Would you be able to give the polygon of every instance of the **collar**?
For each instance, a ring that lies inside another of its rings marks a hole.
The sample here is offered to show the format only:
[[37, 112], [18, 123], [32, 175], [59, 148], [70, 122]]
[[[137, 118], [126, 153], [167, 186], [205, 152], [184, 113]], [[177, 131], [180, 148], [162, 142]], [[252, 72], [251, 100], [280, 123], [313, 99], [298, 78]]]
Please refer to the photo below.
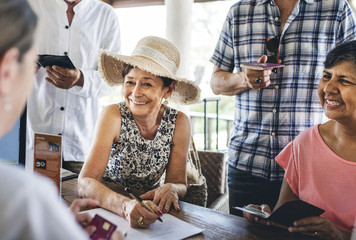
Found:
[[[81, 0], [73, 9], [75, 13], [76, 14], [84, 12], [83, 14], [85, 14], [87, 8], [89, 7], [91, 0]], [[57, 6], [61, 9], [66, 11], [67, 9], [67, 5], [64, 0], [56, 0]]]
[[272, 0], [256, 0], [256, 5], [260, 5], [265, 3], [268, 2], [272, 1], [275, 2]]
[[303, 0], [308, 4], [313, 4], [317, 2], [317, 0]]
[[73, 9], [75, 13], [79, 13], [78, 12], [82, 14], [85, 14], [86, 10], [89, 6], [91, 1], [89, 0], [81, 0]]
[[[274, 0], [260, 0], [256, 0], [256, 5], [260, 5], [266, 3], [266, 2], [270, 2], [272, 1], [274, 4]], [[303, 1], [307, 3], [308, 4], [312, 4], [320, 0], [300, 0], [298, 1]]]

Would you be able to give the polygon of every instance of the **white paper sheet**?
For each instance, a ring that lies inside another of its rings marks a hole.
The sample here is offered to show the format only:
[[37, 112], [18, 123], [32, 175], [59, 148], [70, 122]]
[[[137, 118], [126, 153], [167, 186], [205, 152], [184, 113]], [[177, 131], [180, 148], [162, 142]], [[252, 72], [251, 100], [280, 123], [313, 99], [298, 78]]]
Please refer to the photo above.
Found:
[[147, 229], [141, 229], [131, 228], [126, 220], [120, 216], [105, 209], [101, 208], [97, 208], [83, 212], [88, 212], [93, 218], [95, 214], [97, 214], [108, 220], [117, 226], [117, 230], [121, 231], [123, 234], [126, 233], [126, 239], [129, 240], [138, 240], [136, 239], [145, 240], [153, 239], [158, 240], [177, 240], [182, 239], [201, 233], [203, 229], [198, 228], [173, 216], [169, 214], [164, 214], [161, 218], [164, 222], [157, 221], [153, 224]]

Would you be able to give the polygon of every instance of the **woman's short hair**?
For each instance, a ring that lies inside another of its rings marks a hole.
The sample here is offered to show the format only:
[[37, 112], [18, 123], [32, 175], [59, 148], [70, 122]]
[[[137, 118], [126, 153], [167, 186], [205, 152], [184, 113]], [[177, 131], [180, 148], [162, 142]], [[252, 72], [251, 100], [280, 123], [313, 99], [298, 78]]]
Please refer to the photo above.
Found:
[[33, 44], [33, 37], [37, 22], [37, 17], [34, 13], [29, 5], [26, 0], [1, 0], [0, 3], [0, 57], [9, 49], [14, 47], [18, 48], [20, 53], [19, 60], [21, 61], [23, 55], [30, 49]]
[[328, 69], [332, 67], [338, 63], [344, 61], [349, 61], [353, 62], [356, 66], [356, 39], [352, 41], [346, 42], [337, 46], [332, 50], [329, 52], [324, 63], [324, 68]]
[[[129, 72], [132, 68], [135, 68], [131, 65], [127, 64], [125, 64], [125, 68], [124, 66], [122, 73], [122, 77], [125, 78], [125, 77]], [[173, 81], [172, 79], [166, 77], [158, 76], [163, 80], [163, 84], [165, 88], [166, 87], [170, 86]]]

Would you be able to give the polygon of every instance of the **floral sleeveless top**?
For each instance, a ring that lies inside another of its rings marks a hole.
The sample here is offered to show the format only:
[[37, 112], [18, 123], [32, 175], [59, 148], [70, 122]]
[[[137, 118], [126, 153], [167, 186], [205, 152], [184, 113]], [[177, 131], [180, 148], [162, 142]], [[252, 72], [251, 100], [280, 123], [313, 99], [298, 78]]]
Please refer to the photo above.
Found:
[[109, 161], [102, 179], [121, 184], [121, 185], [145, 191], [151, 190], [160, 186], [162, 183], [161, 179], [165, 172], [169, 160], [176, 120], [178, 111], [166, 106], [154, 140], [148, 140], [142, 137], [132, 115], [125, 102], [117, 103], [121, 113], [121, 128], [119, 140], [112, 145]]

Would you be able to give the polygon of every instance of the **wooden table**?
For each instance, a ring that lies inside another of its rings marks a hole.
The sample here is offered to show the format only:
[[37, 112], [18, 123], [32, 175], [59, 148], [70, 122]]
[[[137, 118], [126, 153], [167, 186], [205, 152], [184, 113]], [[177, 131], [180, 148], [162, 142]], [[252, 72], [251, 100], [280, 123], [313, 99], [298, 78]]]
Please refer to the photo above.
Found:
[[[287, 230], [271, 227], [249, 222], [245, 219], [237, 216], [224, 213], [180, 201], [180, 205], [181, 211], [177, 212], [173, 209], [168, 213], [195, 226], [204, 229], [203, 233], [188, 239], [231, 239], [254, 240], [265, 240], [269, 239], [274, 240], [310, 240], [315, 238], [302, 235], [289, 233]], [[79, 197], [77, 191], [77, 178], [62, 182], [62, 197], [69, 206], [74, 199]], [[104, 183], [111, 189], [124, 195], [126, 195], [122, 187], [112, 183]]]

